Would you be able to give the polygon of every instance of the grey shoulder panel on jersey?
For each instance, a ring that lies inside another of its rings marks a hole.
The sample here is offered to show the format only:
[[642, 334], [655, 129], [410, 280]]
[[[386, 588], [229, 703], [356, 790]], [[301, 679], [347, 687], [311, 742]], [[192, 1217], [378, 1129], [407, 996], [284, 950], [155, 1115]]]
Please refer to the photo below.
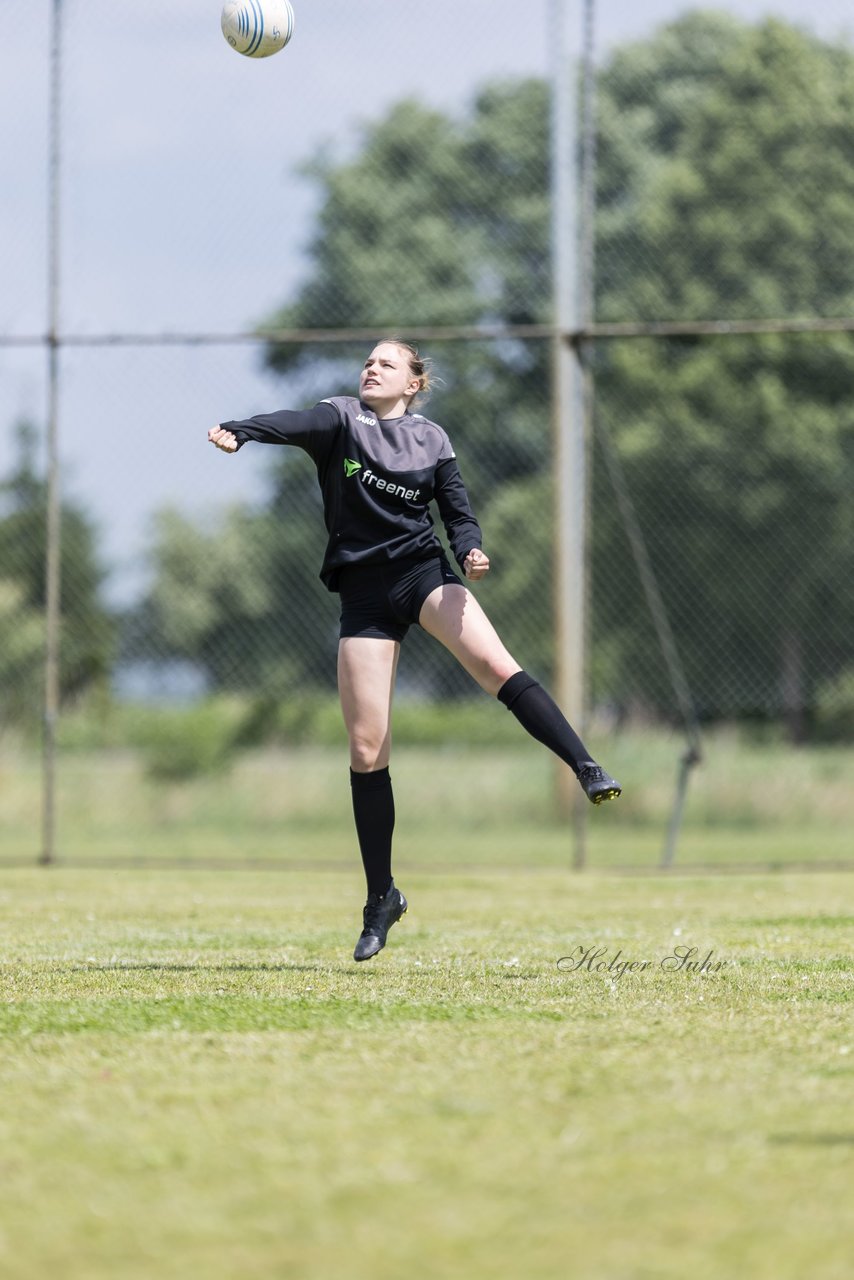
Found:
[[333, 407], [343, 419], [342, 406], [349, 398], [345, 397], [327, 397], [318, 402], [322, 404], [327, 404]]
[[411, 414], [410, 416], [413, 420], [421, 422], [425, 424], [439, 435], [442, 445], [438, 461], [444, 461], [457, 457], [446, 431], [438, 424], [420, 414]]
[[455, 454], [449, 438], [442, 427], [419, 414], [408, 414], [401, 418], [382, 420], [356, 397], [331, 397], [326, 402], [335, 407], [352, 438], [377, 466], [391, 472], [414, 472], [433, 468], [441, 462], [454, 458]]

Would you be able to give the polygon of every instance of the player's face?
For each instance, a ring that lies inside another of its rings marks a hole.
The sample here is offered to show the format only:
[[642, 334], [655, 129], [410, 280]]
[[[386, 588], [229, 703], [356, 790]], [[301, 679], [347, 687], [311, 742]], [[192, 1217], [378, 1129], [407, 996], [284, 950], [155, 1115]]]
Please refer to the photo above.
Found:
[[413, 377], [404, 351], [392, 344], [379, 344], [368, 357], [360, 374], [360, 397], [365, 403], [378, 405], [395, 404], [400, 400], [406, 401], [419, 390], [419, 380]]

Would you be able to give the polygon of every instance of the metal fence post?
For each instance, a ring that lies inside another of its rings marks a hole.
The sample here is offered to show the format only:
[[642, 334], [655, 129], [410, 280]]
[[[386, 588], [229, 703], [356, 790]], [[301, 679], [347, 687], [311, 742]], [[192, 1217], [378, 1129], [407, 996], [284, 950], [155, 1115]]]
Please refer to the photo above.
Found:
[[59, 393], [59, 296], [61, 93], [61, 66], [62, 0], [54, 0], [51, 51], [49, 131], [48, 302], [47, 509], [46, 513], [45, 672], [43, 721], [42, 845], [39, 862], [44, 865], [54, 862], [56, 855], [56, 739], [60, 694], [59, 662], [60, 658], [61, 522], [60, 477], [58, 441]]
[[[558, 702], [579, 733], [583, 733], [584, 711], [585, 570], [586, 490], [584, 375], [579, 352], [568, 336], [579, 328], [581, 302], [577, 160], [578, 143], [576, 50], [573, 44], [568, 0], [552, 0], [552, 45], [551, 188], [554, 337], [552, 348], [552, 371], [555, 472], [555, 683]], [[574, 866], [584, 866], [586, 824], [579, 793], [568, 771], [562, 764], [556, 774], [557, 802], [560, 813], [574, 817]]]

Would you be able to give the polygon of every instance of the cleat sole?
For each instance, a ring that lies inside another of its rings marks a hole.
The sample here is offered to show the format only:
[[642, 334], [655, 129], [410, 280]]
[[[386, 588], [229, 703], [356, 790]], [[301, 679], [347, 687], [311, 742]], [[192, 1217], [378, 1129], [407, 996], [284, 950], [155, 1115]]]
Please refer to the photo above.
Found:
[[621, 794], [621, 790], [615, 789], [610, 789], [594, 797], [593, 802], [596, 806], [606, 801], [618, 798]]

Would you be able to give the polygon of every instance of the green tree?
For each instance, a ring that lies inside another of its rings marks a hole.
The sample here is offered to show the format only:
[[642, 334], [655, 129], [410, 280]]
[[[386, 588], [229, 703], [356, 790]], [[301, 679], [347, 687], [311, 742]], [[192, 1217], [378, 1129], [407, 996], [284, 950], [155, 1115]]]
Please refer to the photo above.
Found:
[[279, 697], [306, 684], [332, 683], [335, 669], [336, 609], [317, 580], [323, 536], [322, 511], [315, 485], [299, 472], [302, 459], [282, 473], [270, 508], [260, 512], [236, 505], [203, 528], [172, 508], [156, 514], [152, 553], [155, 569], [154, 584], [141, 605], [127, 621], [124, 648], [127, 660], [143, 654], [190, 660], [203, 669], [213, 687], [256, 691]]
[[43, 670], [44, 631], [43, 620], [37, 611], [27, 606], [22, 586], [5, 575], [0, 578], [0, 684], [4, 689], [2, 726], [35, 721], [40, 709], [39, 694]]
[[[854, 407], [850, 387], [851, 339], [843, 334], [614, 344], [598, 355], [599, 405], [616, 438], [701, 710], [707, 714], [784, 715], [793, 738], [804, 737], [817, 684], [852, 661], [850, 592], [854, 559], [849, 502], [854, 454]], [[654, 40], [618, 52], [602, 75], [598, 296], [603, 319], [778, 317], [850, 314], [854, 300], [854, 261], [848, 251], [854, 229], [854, 55], [773, 20], [752, 28], [720, 16], [695, 15], [664, 29]], [[597, 631], [625, 631], [619, 670], [608, 673], [628, 696], [649, 696], [650, 628], [632, 642], [625, 597], [615, 601], [602, 570], [625, 553], [600, 470], [597, 479]]]
[[[35, 456], [38, 434], [31, 422], [20, 422], [16, 434], [17, 455], [10, 475], [0, 483], [0, 599], [1, 627], [10, 631], [10, 640], [3, 647], [9, 695], [5, 702], [7, 716], [16, 718], [34, 715], [40, 707], [41, 672], [44, 637], [45, 571], [47, 498], [46, 484], [36, 471]], [[108, 676], [114, 649], [115, 626], [99, 597], [105, 573], [97, 561], [95, 529], [82, 509], [66, 500], [61, 509], [60, 687], [63, 699], [77, 697]]]

